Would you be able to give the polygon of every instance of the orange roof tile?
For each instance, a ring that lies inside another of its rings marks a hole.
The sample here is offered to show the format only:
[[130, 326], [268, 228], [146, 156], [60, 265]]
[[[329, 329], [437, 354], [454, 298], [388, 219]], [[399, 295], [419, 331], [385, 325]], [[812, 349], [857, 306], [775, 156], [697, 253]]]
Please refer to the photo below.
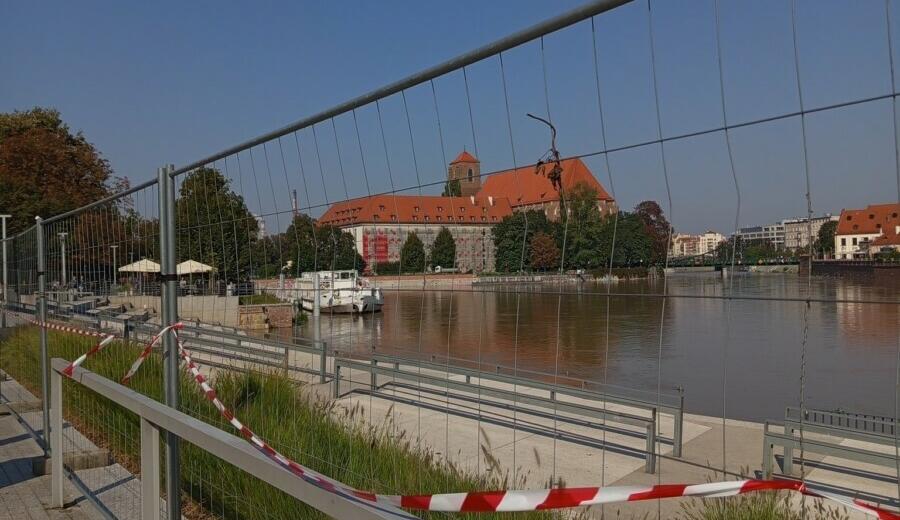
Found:
[[896, 226], [900, 225], [900, 204], [888, 204], [870, 205], [863, 209], [842, 210], [836, 233], [838, 235], [875, 234], [884, 233], [887, 237], [896, 235]]
[[346, 226], [362, 224], [455, 224], [497, 224], [505, 217], [513, 213], [508, 198], [501, 198], [473, 197], [409, 196], [388, 194], [359, 198], [332, 204], [326, 212], [319, 218], [318, 223], [323, 225]]
[[475, 163], [480, 162], [478, 159], [466, 151], [464, 150], [449, 164], [464, 163]]
[[[482, 197], [508, 197], [512, 206], [526, 205], [559, 200], [559, 195], [545, 175], [536, 174], [534, 166], [529, 166], [483, 176], [483, 185], [478, 195]], [[578, 157], [561, 161], [562, 172], [562, 183], [564, 191], [572, 189], [576, 184], [584, 183], [598, 192], [598, 200], [612, 201], [612, 198], [594, 176], [588, 167]]]

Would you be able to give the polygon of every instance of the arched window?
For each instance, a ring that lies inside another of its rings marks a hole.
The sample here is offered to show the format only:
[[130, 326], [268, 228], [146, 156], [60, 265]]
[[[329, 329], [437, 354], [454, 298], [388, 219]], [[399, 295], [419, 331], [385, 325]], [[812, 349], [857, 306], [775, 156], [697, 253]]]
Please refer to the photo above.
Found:
[[470, 183], [473, 179], [473, 170], [474, 169], [470, 168], [468, 170], [468, 180]]

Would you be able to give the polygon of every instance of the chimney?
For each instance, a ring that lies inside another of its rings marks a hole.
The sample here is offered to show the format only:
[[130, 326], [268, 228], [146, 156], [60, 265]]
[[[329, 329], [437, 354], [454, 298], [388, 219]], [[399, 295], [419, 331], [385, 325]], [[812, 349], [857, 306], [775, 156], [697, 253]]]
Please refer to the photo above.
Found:
[[297, 197], [297, 193], [296, 189], [292, 191], [292, 196], [291, 200], [292, 204], [292, 208], [293, 216], [296, 217], [299, 215], [299, 211]]
[[492, 196], [488, 196], [488, 198], [489, 206], [493, 207], [494, 205], [494, 201]]
[[475, 205], [475, 199], [474, 195], [470, 195], [470, 200], [472, 205]]

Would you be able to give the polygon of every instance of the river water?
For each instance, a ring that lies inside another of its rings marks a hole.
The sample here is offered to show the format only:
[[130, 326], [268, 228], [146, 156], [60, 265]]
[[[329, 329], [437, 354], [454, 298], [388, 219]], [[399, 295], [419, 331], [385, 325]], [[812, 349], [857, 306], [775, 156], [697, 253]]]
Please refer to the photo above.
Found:
[[[484, 290], [462, 287], [452, 290], [386, 291], [384, 312], [363, 316], [322, 316], [322, 336], [331, 347], [363, 356], [371, 352], [409, 356], [459, 358], [455, 363], [470, 366], [479, 359], [483, 370], [495, 370], [501, 364], [506, 372], [569, 384], [582, 384], [572, 378], [622, 387], [624, 393], [643, 393], [655, 399], [657, 389], [667, 394], [682, 386], [688, 412], [758, 421], [783, 417], [785, 407], [800, 404], [801, 355], [806, 331], [804, 394], [807, 406], [893, 416], [900, 333], [900, 305], [834, 301], [839, 300], [900, 301], [900, 284], [837, 278], [812, 278], [811, 292], [812, 304], [777, 299], [807, 297], [807, 280], [795, 274], [747, 274], [724, 279], [715, 272], [668, 276], [668, 294], [686, 296], [732, 296], [776, 299], [772, 300], [733, 300], [679, 297], [607, 296], [605, 283], [593, 283], [530, 287], [495, 287]], [[611, 292], [649, 295], [663, 293], [663, 278], [613, 282]], [[548, 373], [540, 377], [526, 371]]]

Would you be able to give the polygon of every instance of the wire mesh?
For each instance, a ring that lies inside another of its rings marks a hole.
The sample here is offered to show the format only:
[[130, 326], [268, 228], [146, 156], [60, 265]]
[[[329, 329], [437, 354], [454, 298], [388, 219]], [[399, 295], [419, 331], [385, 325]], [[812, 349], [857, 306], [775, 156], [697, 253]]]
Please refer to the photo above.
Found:
[[[804, 4], [763, 9], [791, 26], [769, 29], [781, 45], [762, 54], [793, 71], [786, 81], [772, 67], [748, 71], [734, 21], [752, 15], [744, 5], [693, 5], [691, 24], [676, 28], [679, 7], [647, 1], [581, 21], [310, 123], [281, 130], [175, 172], [174, 223], [178, 310], [183, 340], [228, 407], [279, 451], [303, 464], [360, 489], [392, 494], [622, 484], [636, 485], [712, 481], [766, 473], [777, 457], [779, 476], [897, 506], [897, 376], [900, 372], [896, 286], [888, 283], [814, 276], [814, 214], [837, 204], [839, 194], [820, 195], [835, 178], [834, 129], [871, 125], [893, 135], [894, 143], [851, 140], [839, 151], [865, 163], [869, 154], [884, 158], [859, 182], [899, 185], [890, 9], [856, 6], [837, 13], [884, 22], [886, 63], [862, 71], [890, 88], [823, 89], [822, 66], [805, 68], [806, 47], [823, 41]], [[160, 326], [158, 188], [152, 185], [44, 224], [48, 294], [54, 318], [129, 333], [132, 344], [109, 348], [96, 359], [116, 378]], [[283, 518], [312, 512], [191, 446], [184, 446], [181, 466], [185, 516]], [[74, 452], [110, 446], [117, 462], [83, 477], [94, 491], [140, 470], [132, 465], [136, 422], [106, 411], [113, 405], [74, 392], [66, 413], [75, 428], [65, 438]], [[772, 265], [758, 266], [744, 225], [778, 207], [801, 213], [798, 246], [789, 252], [782, 233]], [[34, 239], [27, 232], [12, 240], [11, 269], [16, 305], [29, 311], [37, 289]], [[675, 258], [676, 230], [698, 227], [696, 212], [728, 234], [708, 254]], [[186, 377], [181, 382], [181, 411], [226, 429], [230, 427]], [[877, 414], [892, 436], [820, 424], [819, 413], [837, 413], [845, 422]], [[39, 378], [32, 349], [4, 360], [5, 344], [0, 350], [4, 370], [27, 383]], [[651, 505], [607, 506], [593, 513], [673, 516], [679, 505], [659, 500]], [[887, 466], [847, 461], [847, 438], [894, 457]], [[161, 400], [161, 361], [154, 355], [133, 384]], [[779, 105], [746, 86], [764, 75], [790, 92]], [[52, 333], [49, 350], [70, 359], [86, 344]], [[126, 510], [140, 498], [126, 493], [114, 502]], [[627, 44], [640, 49], [626, 58], [612, 51]], [[681, 60], [701, 74], [678, 75]], [[105, 310], [79, 301], [99, 296]], [[804, 500], [799, 515], [814, 514]], [[681, 273], [709, 266], [710, 273]]]

